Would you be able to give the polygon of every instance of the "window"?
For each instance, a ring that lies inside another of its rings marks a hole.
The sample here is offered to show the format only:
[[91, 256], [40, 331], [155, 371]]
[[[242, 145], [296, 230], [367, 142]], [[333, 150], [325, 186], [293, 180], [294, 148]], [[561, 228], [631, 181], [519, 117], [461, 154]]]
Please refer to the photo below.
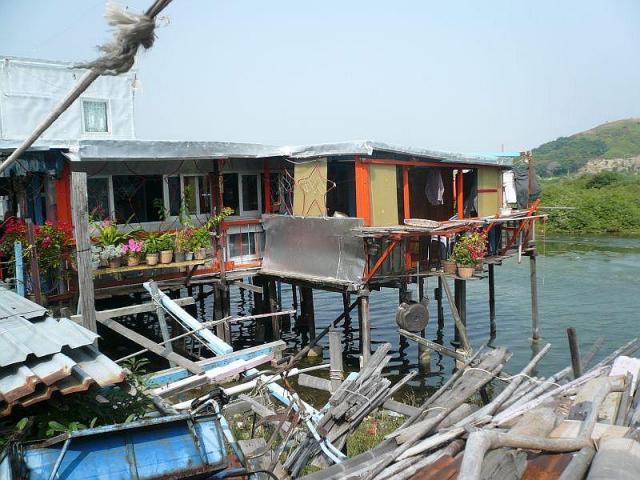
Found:
[[162, 176], [158, 175], [153, 175], [141, 177], [129, 175], [116, 175], [112, 177], [115, 218], [116, 222], [120, 224], [131, 222], [137, 223], [146, 222], [160, 221], [164, 207]]
[[246, 256], [255, 256], [256, 252], [255, 235], [252, 231], [245, 233], [230, 234], [228, 237], [229, 241], [229, 256], [232, 258]]
[[111, 217], [112, 211], [110, 199], [111, 197], [110, 191], [111, 187], [110, 177], [95, 177], [87, 179], [88, 203], [88, 209], [90, 217], [96, 220], [103, 220]]
[[108, 126], [108, 110], [106, 101], [95, 101], [83, 100], [82, 104], [83, 112], [84, 132], [89, 133], [105, 133], [109, 131]]
[[242, 209], [244, 212], [251, 211], [259, 211], [258, 179], [258, 175], [241, 175], [242, 185]]
[[179, 216], [181, 205], [184, 200], [186, 210], [189, 215], [207, 214], [211, 212], [211, 193], [210, 184], [207, 176], [203, 175], [166, 176], [168, 203], [166, 206], [170, 216]]
[[238, 177], [238, 173], [232, 173], [230, 174], [223, 174], [223, 204], [225, 207], [229, 207], [234, 210], [235, 216], [240, 214], [239, 192]]
[[237, 216], [257, 214], [261, 211], [262, 203], [262, 192], [260, 180], [260, 176], [257, 174], [228, 173], [223, 175], [223, 206], [232, 208]]

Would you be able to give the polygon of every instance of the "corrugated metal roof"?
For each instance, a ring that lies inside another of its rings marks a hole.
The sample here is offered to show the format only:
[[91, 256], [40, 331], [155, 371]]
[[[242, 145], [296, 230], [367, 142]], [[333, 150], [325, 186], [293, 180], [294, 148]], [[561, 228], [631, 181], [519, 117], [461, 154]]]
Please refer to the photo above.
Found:
[[[48, 399], [54, 391], [67, 394], [85, 390], [93, 383], [104, 386], [120, 382], [124, 379], [124, 370], [98, 350], [93, 344], [99, 336], [66, 318], [58, 320], [46, 315], [46, 309], [0, 286], [0, 416], [9, 414], [15, 404], [26, 406]], [[21, 314], [30, 316], [30, 321]]]
[[[65, 155], [75, 162], [116, 161], [144, 161], [227, 158], [263, 159], [273, 157], [285, 157], [293, 160], [327, 156], [371, 155], [376, 151], [408, 156], [420, 160], [448, 163], [511, 166], [512, 158], [503, 154], [468, 154], [405, 146], [366, 140], [309, 145], [287, 146], [232, 142], [196, 141], [124, 140], [112, 140], [90, 139], [75, 142], [61, 141], [53, 141], [38, 143], [31, 150], [59, 149], [68, 151]], [[18, 147], [22, 142], [17, 140], [0, 140], [0, 149], [9, 151]]]
[[480, 164], [506, 166], [512, 165], [512, 159], [488, 155], [455, 153], [429, 149], [417, 148], [372, 141], [358, 141], [296, 146], [277, 146], [245, 143], [215, 142], [133, 140], [81, 140], [66, 155], [73, 161], [134, 161], [184, 159], [241, 158], [258, 159], [274, 157], [285, 157], [293, 160], [327, 156], [371, 155], [375, 152], [398, 154], [419, 160], [461, 164]]

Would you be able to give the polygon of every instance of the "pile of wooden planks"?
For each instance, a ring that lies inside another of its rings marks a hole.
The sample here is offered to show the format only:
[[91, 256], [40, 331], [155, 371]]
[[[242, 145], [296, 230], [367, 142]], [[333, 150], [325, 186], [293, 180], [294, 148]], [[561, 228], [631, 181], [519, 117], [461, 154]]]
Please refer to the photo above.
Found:
[[[640, 347], [640, 340], [634, 339], [576, 378], [572, 378], [573, 368], [569, 366], [546, 379], [534, 377], [535, 369], [551, 346], [545, 346], [518, 374], [510, 375], [503, 370], [511, 354], [504, 349], [480, 350], [394, 432], [374, 449], [303, 478], [309, 479], [362, 479], [457, 478], [463, 480], [498, 478], [558, 478], [569, 479], [640, 478], [640, 382], [640, 360], [628, 356]], [[337, 443], [342, 431], [331, 411], [347, 415], [356, 411], [342, 402], [346, 397], [344, 388], [341, 396], [334, 394], [330, 409], [324, 414], [322, 426], [328, 426], [326, 433]], [[491, 399], [485, 391], [490, 384], [495, 393]]]

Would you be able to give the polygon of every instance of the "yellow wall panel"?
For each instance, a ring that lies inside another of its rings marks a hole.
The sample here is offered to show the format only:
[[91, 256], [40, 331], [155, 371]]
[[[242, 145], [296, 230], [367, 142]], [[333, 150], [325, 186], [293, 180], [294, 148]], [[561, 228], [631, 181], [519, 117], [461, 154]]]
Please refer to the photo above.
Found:
[[371, 204], [371, 226], [379, 226], [398, 225], [398, 220], [397, 186], [396, 171], [396, 165], [369, 164], [369, 169]]
[[[498, 212], [501, 206], [502, 187], [501, 180], [501, 169], [493, 167], [480, 167], [478, 170], [478, 215], [482, 217], [494, 215]], [[482, 191], [484, 190], [496, 190], [494, 191]]]
[[294, 168], [294, 176], [295, 177], [293, 211], [294, 215], [305, 216], [326, 216], [327, 170], [327, 163], [326, 159], [319, 159], [311, 162], [296, 164]]

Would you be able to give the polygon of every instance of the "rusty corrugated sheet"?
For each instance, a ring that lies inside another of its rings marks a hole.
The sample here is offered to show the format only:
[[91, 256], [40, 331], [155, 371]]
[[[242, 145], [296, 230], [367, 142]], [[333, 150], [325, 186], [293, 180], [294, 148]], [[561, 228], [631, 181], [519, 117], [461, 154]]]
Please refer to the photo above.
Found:
[[93, 344], [99, 336], [66, 318], [58, 320], [48, 316], [46, 310], [38, 305], [0, 286], [0, 416], [8, 415], [16, 403], [25, 407], [50, 398], [53, 392], [58, 391], [64, 395], [86, 390], [95, 383], [101, 386], [111, 385], [124, 380], [124, 370], [101, 353]]

